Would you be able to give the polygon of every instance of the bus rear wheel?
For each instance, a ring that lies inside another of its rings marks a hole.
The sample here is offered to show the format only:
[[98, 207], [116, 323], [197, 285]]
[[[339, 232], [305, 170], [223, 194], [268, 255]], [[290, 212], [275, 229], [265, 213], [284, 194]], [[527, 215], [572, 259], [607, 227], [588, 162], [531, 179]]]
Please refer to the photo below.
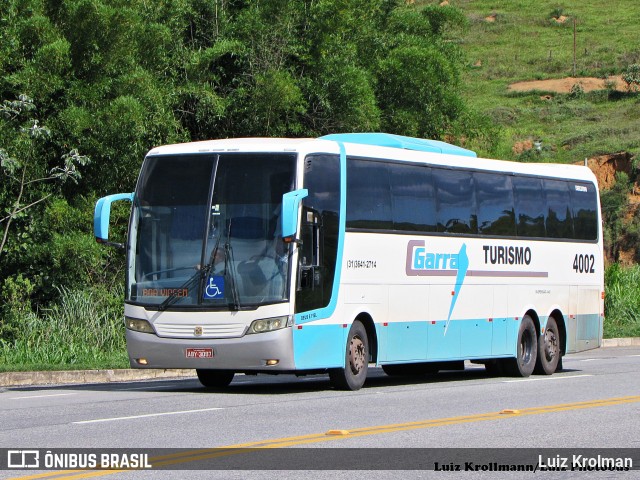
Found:
[[534, 371], [537, 374], [551, 375], [556, 371], [560, 357], [560, 339], [557, 324], [553, 317], [549, 317], [545, 329], [544, 334], [542, 335], [538, 344], [538, 352], [536, 365]]
[[368, 339], [365, 327], [360, 321], [355, 320], [350, 328], [347, 340], [345, 356], [345, 368], [329, 369], [329, 375], [331, 382], [335, 388], [342, 390], [358, 390], [364, 385], [368, 371], [369, 353]]
[[199, 380], [202, 385], [208, 388], [219, 389], [227, 387], [231, 382], [234, 376], [234, 372], [225, 370], [199, 369], [195, 369]]
[[538, 350], [537, 343], [537, 335], [535, 326], [532, 319], [529, 315], [525, 315], [521, 322], [518, 334], [517, 357], [512, 359], [508, 359], [504, 361], [503, 365], [508, 374], [519, 377], [526, 377], [530, 376], [534, 369], [536, 364]]

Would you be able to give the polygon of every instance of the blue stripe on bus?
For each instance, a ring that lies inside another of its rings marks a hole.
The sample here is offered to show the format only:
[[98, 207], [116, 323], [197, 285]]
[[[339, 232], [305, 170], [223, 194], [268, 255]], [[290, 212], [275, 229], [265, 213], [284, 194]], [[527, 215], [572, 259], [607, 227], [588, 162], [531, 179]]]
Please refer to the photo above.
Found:
[[315, 325], [311, 328], [298, 329], [298, 325], [331, 317], [335, 311], [337, 304], [341, 279], [341, 268], [343, 255], [346, 226], [346, 151], [344, 145], [337, 141], [340, 153], [340, 210], [338, 244], [336, 259], [336, 267], [330, 302], [326, 307], [294, 315], [294, 327], [293, 344], [295, 368], [302, 369], [345, 367], [345, 345], [348, 329], [339, 324], [323, 325]]
[[601, 316], [598, 314], [586, 314], [582, 315], [578, 315], [578, 326], [576, 330], [577, 340], [595, 339], [599, 338], [600, 334]]
[[293, 326], [294, 360], [297, 369], [332, 368], [344, 367], [345, 363], [345, 347], [347, 328], [344, 328], [342, 324], [331, 324], [313, 325], [308, 324], [300, 327]]
[[386, 332], [386, 345], [380, 350], [380, 360], [384, 362], [403, 361], [447, 360], [456, 360], [468, 358], [485, 358], [511, 356], [515, 355], [516, 343], [516, 336], [520, 322], [511, 318], [495, 318], [490, 322], [486, 319], [455, 320], [450, 322], [444, 321], [389, 322], [387, 327], [382, 327]]
[[[521, 321], [509, 316], [505, 318], [455, 320], [450, 322], [445, 334], [446, 320], [432, 321], [390, 322], [385, 326], [376, 323], [378, 338], [378, 362], [383, 364], [388, 363], [408, 363], [422, 361], [438, 361], [514, 357], [517, 353], [517, 336]], [[299, 327], [294, 326], [294, 356], [296, 368], [305, 369], [343, 367], [345, 359], [344, 347], [348, 330], [343, 324], [320, 324], [308, 323]], [[577, 324], [576, 333], [579, 340], [598, 338], [601, 319], [600, 314], [582, 314], [577, 316]]]

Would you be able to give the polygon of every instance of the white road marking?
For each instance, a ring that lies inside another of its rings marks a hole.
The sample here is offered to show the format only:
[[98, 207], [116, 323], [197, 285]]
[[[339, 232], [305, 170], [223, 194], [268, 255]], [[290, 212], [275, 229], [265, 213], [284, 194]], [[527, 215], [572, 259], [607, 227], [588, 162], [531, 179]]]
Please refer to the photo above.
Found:
[[191, 410], [170, 412], [157, 413], [140, 415], [123, 417], [119, 417], [98, 419], [81, 421], [71, 423], [75, 424], [85, 424], [115, 421], [135, 419], [162, 416], [185, 414], [202, 412], [220, 410], [224, 408], [218, 407], [212, 408]]
[[561, 376], [554, 376], [535, 378], [526, 378], [515, 380], [510, 380], [504, 381], [501, 383], [529, 382], [536, 381], [542, 381], [559, 380], [577, 378], [585, 377], [589, 377], [594, 376], [589, 374], [582, 374], [584, 375]]
[[49, 397], [64, 396], [75, 395], [78, 393], [60, 393], [58, 394], [34, 395], [28, 396], [12, 397], [9, 399], [14, 400], [28, 399]]

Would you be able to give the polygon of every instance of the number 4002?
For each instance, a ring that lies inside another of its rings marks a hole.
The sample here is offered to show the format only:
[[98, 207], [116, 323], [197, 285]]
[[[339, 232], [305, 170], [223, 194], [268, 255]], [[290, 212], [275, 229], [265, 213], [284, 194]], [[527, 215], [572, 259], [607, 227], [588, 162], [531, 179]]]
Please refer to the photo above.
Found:
[[595, 257], [593, 254], [589, 255], [588, 254], [582, 255], [577, 253], [574, 258], [573, 268], [576, 273], [595, 273]]

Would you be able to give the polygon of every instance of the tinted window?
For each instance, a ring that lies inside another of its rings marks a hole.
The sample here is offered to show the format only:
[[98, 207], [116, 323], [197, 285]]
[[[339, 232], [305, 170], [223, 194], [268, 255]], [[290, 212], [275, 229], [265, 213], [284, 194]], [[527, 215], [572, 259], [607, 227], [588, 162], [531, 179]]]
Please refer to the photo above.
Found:
[[546, 218], [546, 232], [548, 238], [573, 238], [573, 227], [570, 198], [568, 186], [568, 182], [557, 180], [544, 179], [544, 184], [546, 192], [547, 213]]
[[137, 201], [144, 206], [183, 206], [199, 205], [205, 210], [208, 199], [212, 170], [215, 160], [215, 156], [199, 154], [201, 155], [165, 156], [149, 156], [145, 161], [142, 173], [137, 188]]
[[583, 184], [569, 183], [572, 204], [574, 225], [574, 235], [576, 239], [587, 240], [593, 240], [597, 239], [598, 229], [597, 194], [594, 184]]
[[474, 172], [405, 163], [386, 163], [365, 159], [348, 158], [347, 171], [347, 227], [371, 230], [410, 232], [465, 234], [476, 234], [508, 237], [559, 238], [596, 241], [598, 229], [597, 190], [593, 184], [547, 179], [494, 172]]
[[432, 180], [432, 171], [429, 167], [417, 165], [389, 164], [392, 199], [393, 225], [394, 230], [429, 232], [436, 232], [436, 214], [435, 195]]
[[455, 170], [433, 169], [436, 190], [437, 202], [437, 228], [439, 232], [470, 234], [477, 234], [477, 220], [473, 180], [471, 172]]
[[544, 223], [545, 213], [545, 208], [544, 193], [542, 189], [542, 182], [540, 178], [522, 177], [515, 177], [512, 179], [515, 201], [515, 207], [517, 226], [517, 235], [523, 237], [545, 237], [545, 227]]
[[478, 227], [479, 233], [488, 235], [511, 236], [516, 234], [515, 216], [514, 209], [512, 184], [510, 176], [490, 173], [474, 173], [476, 188], [476, 196], [478, 204]]
[[313, 271], [309, 275], [313, 284], [298, 289], [296, 293], [296, 312], [306, 311], [327, 306], [330, 302], [336, 268], [339, 228], [340, 190], [340, 176], [339, 157], [335, 155], [310, 155], [305, 159], [304, 188], [308, 189], [309, 195], [303, 201], [303, 214], [301, 224], [301, 235], [303, 242], [300, 247], [299, 262], [302, 267], [313, 267]]
[[390, 184], [389, 179], [388, 166], [384, 163], [365, 160], [348, 159], [347, 168], [347, 227], [357, 228], [391, 230], [393, 226], [391, 211]]
[[[155, 306], [167, 301], [180, 307], [208, 304], [225, 309], [230, 302], [246, 305], [264, 304], [286, 301], [289, 294], [289, 280], [288, 249], [280, 237], [282, 195], [294, 187], [296, 154], [213, 154], [150, 156], [146, 159], [136, 192], [130, 239], [127, 300]], [[203, 295], [214, 276], [218, 278], [215, 295]]]

